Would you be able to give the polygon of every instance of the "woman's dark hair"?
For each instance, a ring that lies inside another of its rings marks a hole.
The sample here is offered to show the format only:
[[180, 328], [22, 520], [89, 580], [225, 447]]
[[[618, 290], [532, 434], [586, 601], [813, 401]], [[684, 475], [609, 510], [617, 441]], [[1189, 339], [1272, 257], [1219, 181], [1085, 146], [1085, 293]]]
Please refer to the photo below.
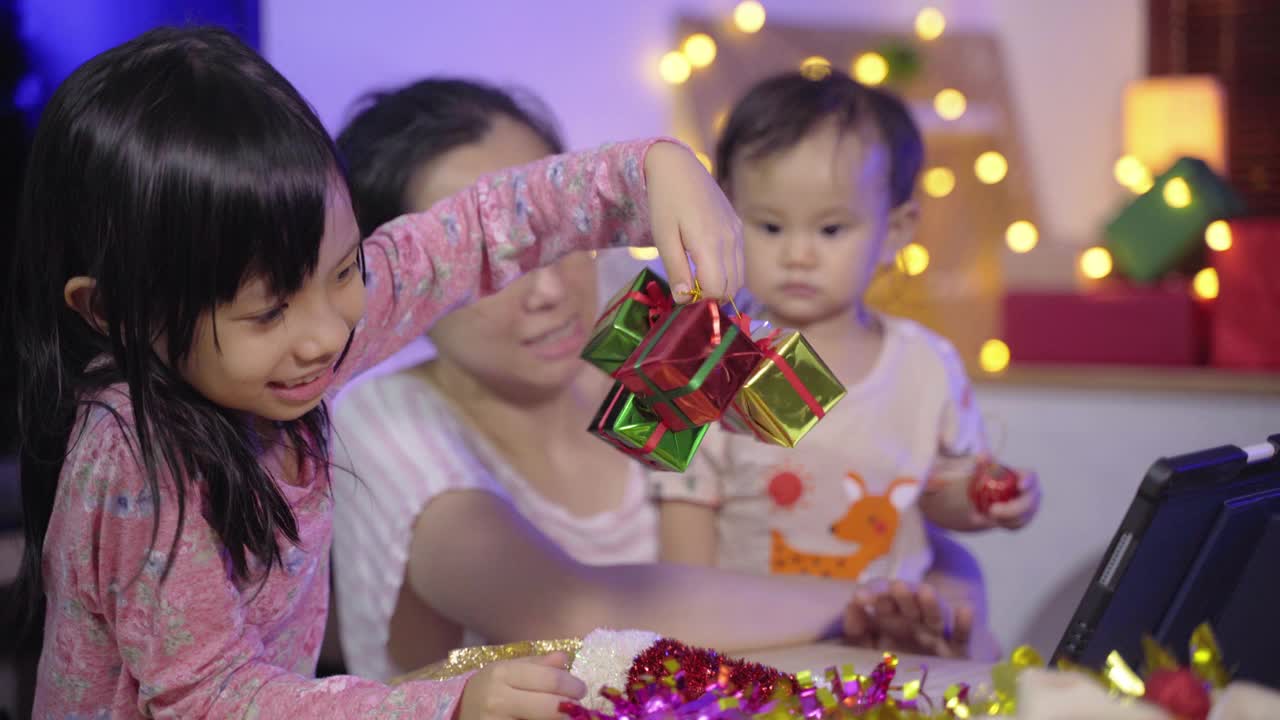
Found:
[[[261, 439], [245, 415], [213, 404], [185, 382], [176, 370], [189, 355], [199, 319], [219, 304], [231, 301], [246, 278], [261, 278], [273, 292], [286, 296], [299, 289], [316, 268], [329, 189], [344, 180], [336, 149], [312, 109], [277, 71], [229, 32], [206, 28], [152, 30], [83, 64], [57, 89], [44, 111], [31, 149], [11, 284], [20, 396], [21, 435], [20, 464], [26, 543], [22, 569], [29, 611], [42, 607], [41, 554], [64, 459], [84, 428], [77, 418], [92, 405], [107, 409], [133, 444], [153, 499], [160, 501], [160, 482], [172, 483], [180, 532], [193, 488], [202, 511], [227, 550], [232, 573], [239, 579], [250, 578], [251, 557], [267, 572], [282, 560], [277, 534], [297, 543], [298, 531], [291, 509], [258, 457]], [[327, 412], [323, 406], [284, 426], [292, 448], [327, 460]], [[64, 303], [64, 284], [77, 275], [96, 279], [93, 304], [103, 324], [98, 331]], [[126, 384], [133, 418], [112, 408], [106, 389]]]
[[411, 210], [407, 189], [416, 170], [454, 148], [480, 141], [490, 129], [494, 117], [502, 114], [526, 126], [556, 154], [564, 151], [563, 142], [549, 113], [537, 99], [527, 95], [518, 100], [511, 93], [483, 83], [459, 79], [430, 78], [390, 91], [369, 93], [357, 103], [358, 111], [338, 136], [337, 143], [348, 165], [348, 180], [361, 232], [366, 236], [386, 222]]
[[773, 76], [758, 83], [736, 104], [727, 121], [716, 147], [714, 162], [719, 182], [727, 186], [735, 159], [758, 159], [789, 148], [799, 142], [821, 122], [833, 117], [843, 132], [870, 125], [875, 128], [890, 153], [890, 188], [891, 206], [896, 207], [910, 199], [923, 162], [923, 144], [920, 132], [902, 101], [891, 93], [859, 84], [846, 74], [834, 70], [823, 77], [812, 80], [799, 72], [789, 72]]

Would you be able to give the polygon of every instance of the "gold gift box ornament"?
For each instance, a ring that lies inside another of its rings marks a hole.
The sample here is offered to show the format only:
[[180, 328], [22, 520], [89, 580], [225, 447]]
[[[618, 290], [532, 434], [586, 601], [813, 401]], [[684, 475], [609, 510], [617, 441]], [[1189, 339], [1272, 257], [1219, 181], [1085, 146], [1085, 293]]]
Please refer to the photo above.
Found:
[[846, 389], [799, 331], [772, 327], [767, 324], [760, 324], [751, 330], [752, 339], [766, 355], [736, 395], [722, 418], [722, 426], [732, 432], [751, 434], [762, 442], [793, 448], [846, 394]]

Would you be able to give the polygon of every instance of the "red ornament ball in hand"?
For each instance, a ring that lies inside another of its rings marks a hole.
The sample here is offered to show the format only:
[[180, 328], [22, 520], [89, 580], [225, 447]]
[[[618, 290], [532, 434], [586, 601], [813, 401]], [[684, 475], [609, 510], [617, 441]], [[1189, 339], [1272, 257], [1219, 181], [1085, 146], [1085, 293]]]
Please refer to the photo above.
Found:
[[1211, 698], [1204, 682], [1189, 669], [1154, 671], [1145, 682], [1146, 688], [1144, 696], [1147, 701], [1162, 707], [1180, 720], [1206, 720], [1211, 707]]
[[969, 489], [969, 496], [976, 509], [984, 515], [988, 513], [992, 505], [1010, 501], [1017, 498], [1020, 493], [1019, 478], [1016, 472], [999, 464], [991, 462], [980, 463]]

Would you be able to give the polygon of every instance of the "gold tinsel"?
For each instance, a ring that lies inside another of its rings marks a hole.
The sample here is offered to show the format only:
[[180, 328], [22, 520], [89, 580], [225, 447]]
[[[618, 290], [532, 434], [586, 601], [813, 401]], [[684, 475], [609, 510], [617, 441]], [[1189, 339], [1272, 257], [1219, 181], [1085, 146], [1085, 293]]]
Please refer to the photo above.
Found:
[[520, 658], [540, 656], [556, 652], [567, 652], [571, 659], [581, 647], [583, 641], [576, 639], [525, 641], [501, 645], [478, 646], [452, 650], [446, 659], [413, 672], [395, 678], [391, 681], [392, 685], [418, 680], [444, 680], [472, 671], [481, 669], [488, 665], [499, 661]]

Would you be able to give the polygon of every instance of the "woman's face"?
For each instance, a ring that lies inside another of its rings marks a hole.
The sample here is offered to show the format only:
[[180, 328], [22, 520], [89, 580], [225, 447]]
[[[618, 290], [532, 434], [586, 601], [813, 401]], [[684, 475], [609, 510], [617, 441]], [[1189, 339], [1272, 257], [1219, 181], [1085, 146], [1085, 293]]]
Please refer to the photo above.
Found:
[[[548, 267], [528, 273], [499, 292], [453, 312], [439, 321], [429, 334], [441, 359], [452, 363], [495, 392], [517, 400], [543, 397], [566, 388], [585, 366], [579, 357], [597, 310], [597, 282], [594, 262], [586, 253], [575, 253]], [[417, 170], [406, 191], [413, 210], [423, 210], [473, 184], [478, 178], [501, 169], [527, 164], [553, 152], [531, 129], [505, 115], [494, 116], [491, 129], [480, 141], [453, 149]]]

